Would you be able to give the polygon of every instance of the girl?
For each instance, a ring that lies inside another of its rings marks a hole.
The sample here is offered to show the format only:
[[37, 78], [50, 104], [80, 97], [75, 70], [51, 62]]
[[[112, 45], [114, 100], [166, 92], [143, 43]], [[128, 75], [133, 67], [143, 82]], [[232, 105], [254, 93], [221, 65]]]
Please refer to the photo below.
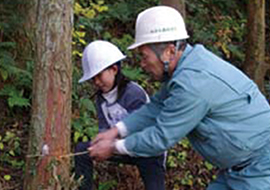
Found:
[[[99, 126], [99, 132], [103, 132], [107, 130], [130, 113], [141, 107], [141, 106], [149, 101], [148, 96], [142, 88], [137, 84], [128, 80], [121, 72], [121, 67], [120, 62], [126, 58], [118, 48], [109, 42], [99, 40], [91, 43], [86, 47], [83, 53], [82, 63], [83, 69], [83, 76], [78, 82], [83, 82], [91, 79], [91, 82], [97, 87], [98, 91], [96, 99], [96, 104]], [[108, 160], [121, 163], [136, 165], [138, 168], [144, 183], [146, 190], [165, 190], [165, 185], [164, 179], [165, 175], [165, 160], [164, 155], [146, 158], [140, 157], [135, 157], [116, 155]], [[92, 158], [87, 154], [75, 157], [75, 172], [77, 177], [84, 176], [80, 190], [91, 190], [93, 187], [93, 163]], [[79, 143], [76, 147], [75, 152], [81, 152], [86, 150], [90, 146], [90, 142], [85, 143]]]

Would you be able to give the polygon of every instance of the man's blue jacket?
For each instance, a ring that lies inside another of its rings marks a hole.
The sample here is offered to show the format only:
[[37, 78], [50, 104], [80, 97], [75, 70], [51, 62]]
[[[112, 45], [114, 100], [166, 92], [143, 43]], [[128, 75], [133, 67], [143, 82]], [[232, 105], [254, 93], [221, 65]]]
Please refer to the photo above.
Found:
[[[240, 165], [252, 162], [262, 155], [267, 154], [270, 156], [269, 148], [270, 138], [270, 108], [266, 99], [259, 90], [255, 83], [234, 66], [218, 57], [200, 45], [192, 47], [188, 44], [172, 76], [152, 98], [150, 102], [123, 120], [123, 122], [126, 127], [128, 134], [124, 142], [126, 148], [131, 154], [139, 156], [151, 156], [160, 154], [175, 144], [184, 137], [187, 136], [195, 149], [206, 159], [215, 165], [222, 169]], [[270, 170], [270, 158], [268, 164], [266, 169]]]

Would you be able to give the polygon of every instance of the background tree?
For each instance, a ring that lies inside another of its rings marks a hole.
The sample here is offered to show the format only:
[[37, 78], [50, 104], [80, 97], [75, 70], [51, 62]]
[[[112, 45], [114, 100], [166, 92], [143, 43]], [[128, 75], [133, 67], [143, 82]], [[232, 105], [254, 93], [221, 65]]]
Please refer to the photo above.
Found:
[[[73, 21], [72, 0], [63, 1], [59, 0], [34, 0], [32, 7], [37, 14], [35, 18], [36, 23], [33, 28], [35, 31], [35, 36], [33, 41], [35, 50], [35, 60], [33, 82], [33, 92], [31, 125], [29, 139], [28, 155], [26, 165], [26, 173], [24, 185], [24, 190], [51, 189], [57, 189], [57, 186], [65, 182], [60, 180], [66, 179], [69, 175], [69, 158], [61, 159], [59, 155], [68, 154], [70, 149], [70, 129], [71, 107], [72, 68], [71, 55], [72, 29]], [[45, 156], [33, 156], [43, 154]]]
[[268, 69], [267, 69], [265, 77], [264, 76], [265, 82], [265, 93], [268, 100], [270, 103], [270, 1], [266, 1], [266, 7], [265, 5], [266, 13], [265, 17], [266, 19], [266, 51], [266, 64], [268, 65]]
[[266, 75], [266, 71], [269, 69], [269, 65], [265, 64], [265, 47], [266, 49], [265, 34], [266, 29], [265, 26], [265, 0], [249, 0], [248, 5], [248, 19], [247, 26], [248, 30], [247, 37], [247, 41], [246, 58], [245, 63], [243, 67], [244, 71], [255, 81], [261, 90], [265, 93], [264, 82], [264, 76]]
[[176, 9], [181, 13], [184, 18], [185, 18], [186, 13], [185, 6], [186, 8], [185, 4], [185, 0], [161, 0], [161, 4], [164, 5], [170, 6], [175, 8]]

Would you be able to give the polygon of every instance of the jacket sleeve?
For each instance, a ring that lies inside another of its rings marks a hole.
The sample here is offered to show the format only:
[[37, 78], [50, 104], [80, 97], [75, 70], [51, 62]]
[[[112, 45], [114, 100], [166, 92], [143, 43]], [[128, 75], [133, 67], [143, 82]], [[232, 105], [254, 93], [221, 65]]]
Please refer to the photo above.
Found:
[[[136, 156], [152, 156], [160, 154], [166, 150], [171, 147], [195, 128], [205, 115], [208, 110], [208, 105], [207, 101], [203, 99], [197, 94], [193, 93], [182, 86], [178, 84], [172, 85], [169, 93], [167, 97], [163, 102], [162, 108], [158, 106], [153, 103], [146, 106], [129, 120], [124, 122], [126, 126], [132, 125], [131, 122], [140, 122], [144, 126], [149, 126], [142, 131], [136, 133], [132, 133], [131, 135], [126, 137], [125, 142], [125, 146], [127, 150], [132, 154]], [[146, 118], [147, 123], [143, 123], [145, 118]], [[154, 116], [157, 117], [154, 123]], [[130, 130], [130, 127], [127, 129]]]

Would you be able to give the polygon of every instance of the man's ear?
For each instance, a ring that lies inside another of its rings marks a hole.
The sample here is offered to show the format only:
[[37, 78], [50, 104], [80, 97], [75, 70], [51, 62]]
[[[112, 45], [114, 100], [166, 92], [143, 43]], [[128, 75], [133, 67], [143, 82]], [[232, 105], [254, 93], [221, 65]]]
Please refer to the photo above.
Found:
[[166, 48], [164, 50], [161, 57], [162, 59], [162, 61], [170, 61], [174, 59], [175, 57], [175, 46], [172, 44], [168, 44]]
[[177, 50], [176, 49], [175, 45], [171, 44], [169, 44], [170, 52], [170, 60], [171, 60], [175, 59], [175, 55]]

